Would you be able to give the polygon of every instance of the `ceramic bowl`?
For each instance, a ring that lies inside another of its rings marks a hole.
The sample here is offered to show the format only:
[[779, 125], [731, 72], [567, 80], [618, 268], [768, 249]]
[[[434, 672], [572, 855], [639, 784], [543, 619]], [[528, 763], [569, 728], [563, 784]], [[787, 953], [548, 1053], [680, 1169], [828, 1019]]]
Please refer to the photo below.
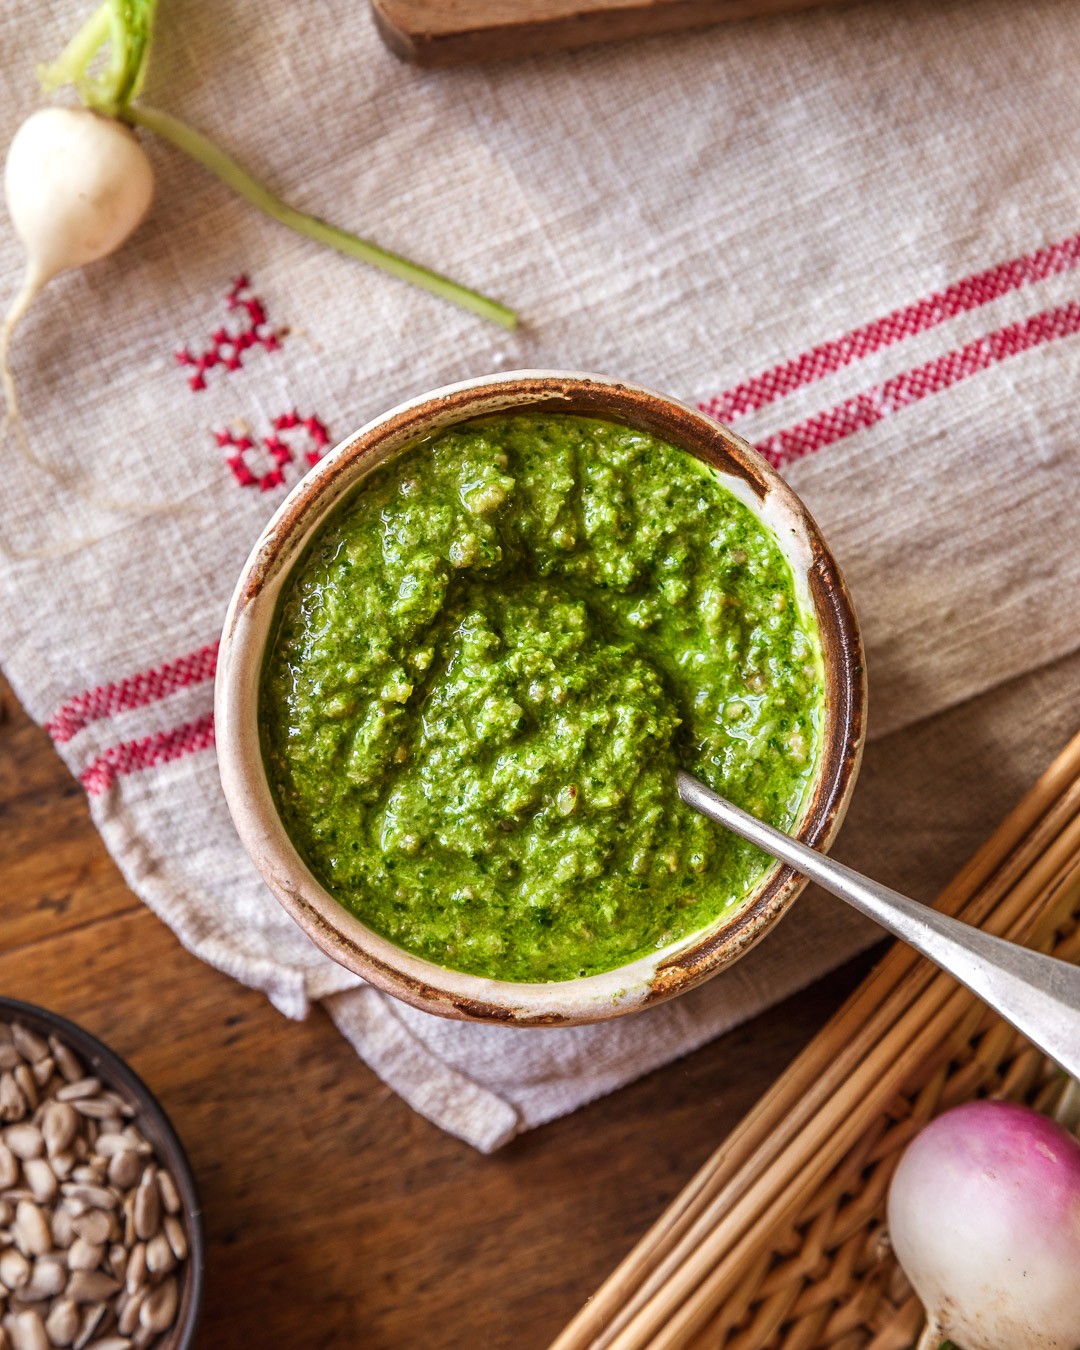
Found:
[[163, 1109], [141, 1078], [114, 1052], [86, 1030], [50, 1010], [14, 998], [0, 997], [0, 1021], [19, 1023], [43, 1037], [54, 1036], [76, 1053], [90, 1074], [98, 1078], [105, 1087], [114, 1090], [137, 1110], [132, 1122], [154, 1149], [157, 1158], [173, 1176], [181, 1200], [183, 1224], [190, 1251], [183, 1266], [178, 1313], [172, 1327], [155, 1342], [155, 1350], [194, 1350], [202, 1303], [206, 1262], [201, 1206], [193, 1173], [184, 1148]]
[[606, 973], [553, 983], [514, 983], [459, 973], [414, 956], [372, 931], [331, 897], [298, 855], [277, 816], [260, 750], [258, 694], [262, 662], [280, 592], [311, 536], [335, 505], [378, 465], [423, 437], [461, 421], [508, 410], [557, 411], [601, 418], [644, 430], [695, 455], [721, 472], [727, 486], [771, 526], [791, 565], [801, 603], [816, 616], [825, 667], [824, 749], [795, 836], [812, 847], [826, 848], [841, 823], [860, 762], [865, 716], [864, 662], [857, 620], [840, 572], [805, 507], [774, 470], [740, 438], [688, 406], [649, 390], [594, 375], [523, 370], [448, 386], [394, 408], [340, 443], [294, 489], [259, 538], [239, 579], [224, 626], [216, 685], [216, 729], [222, 783], [239, 835], [259, 871], [282, 905], [321, 949], [351, 971], [415, 1006], [452, 1018], [520, 1025], [572, 1024], [596, 1021], [646, 1007], [693, 988], [743, 955], [777, 923], [806, 882], [778, 863], [766, 874], [738, 909], [651, 955]]

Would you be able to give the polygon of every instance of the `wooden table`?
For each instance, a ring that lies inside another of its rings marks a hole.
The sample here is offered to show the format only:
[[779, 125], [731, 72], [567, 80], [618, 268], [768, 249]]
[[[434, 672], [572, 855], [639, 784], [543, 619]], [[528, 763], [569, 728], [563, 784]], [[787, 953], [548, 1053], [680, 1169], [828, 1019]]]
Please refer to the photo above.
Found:
[[362, 1064], [323, 1014], [290, 1024], [258, 993], [244, 988], [194, 959], [128, 889], [91, 825], [82, 790], [0, 680], [0, 991], [54, 1008], [103, 1037], [149, 1081], [186, 1142], [202, 1190], [209, 1243], [208, 1290], [200, 1344], [218, 1350], [292, 1350], [469, 1347], [541, 1350], [864, 973], [870, 959], [861, 959], [691, 1056], [569, 1117], [522, 1137], [494, 1157], [483, 1157], [414, 1114]]

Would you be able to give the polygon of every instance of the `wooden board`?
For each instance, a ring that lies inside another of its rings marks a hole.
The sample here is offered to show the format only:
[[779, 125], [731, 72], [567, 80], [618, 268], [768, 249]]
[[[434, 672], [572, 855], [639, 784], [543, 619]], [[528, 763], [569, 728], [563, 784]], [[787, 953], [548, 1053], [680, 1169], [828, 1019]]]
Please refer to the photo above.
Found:
[[421, 66], [434, 67], [483, 62], [705, 26], [719, 22], [844, 3], [851, 0], [371, 0], [380, 35], [396, 55]]
[[188, 1147], [202, 1191], [209, 1244], [207, 1303], [199, 1347], [215, 1350], [474, 1350], [541, 1350], [856, 982], [869, 961], [854, 962], [765, 1016], [593, 1106], [517, 1140], [494, 1158], [483, 1157], [412, 1112], [367, 1069], [321, 1012], [302, 1024], [288, 1023], [264, 998], [194, 959], [128, 889], [90, 822], [84, 794], [56, 755], [45, 733], [28, 721], [0, 677], [0, 992], [47, 1005], [87, 1026], [127, 1058], [157, 1093]]

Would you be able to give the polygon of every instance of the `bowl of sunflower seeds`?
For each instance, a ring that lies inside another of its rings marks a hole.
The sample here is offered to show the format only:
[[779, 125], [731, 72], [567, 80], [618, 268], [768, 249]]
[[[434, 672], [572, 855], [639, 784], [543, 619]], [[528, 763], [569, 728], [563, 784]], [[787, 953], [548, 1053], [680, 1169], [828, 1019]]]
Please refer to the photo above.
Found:
[[201, 1303], [205, 1266], [201, 1211], [194, 1178], [180, 1140], [153, 1094], [125, 1062], [89, 1033], [51, 1011], [14, 999], [0, 997], [0, 1350], [192, 1350]]

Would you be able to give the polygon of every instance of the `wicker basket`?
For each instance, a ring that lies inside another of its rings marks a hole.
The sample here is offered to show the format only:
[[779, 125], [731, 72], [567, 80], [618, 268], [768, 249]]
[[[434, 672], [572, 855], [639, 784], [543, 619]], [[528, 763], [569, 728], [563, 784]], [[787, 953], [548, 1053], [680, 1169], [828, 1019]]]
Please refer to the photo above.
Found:
[[[923, 1324], [922, 1310], [891, 1254], [883, 1220], [889, 1180], [905, 1144], [935, 1114], [975, 1096], [1006, 1097], [1052, 1111], [1066, 1086], [1063, 1074], [977, 999], [901, 945], [897, 944], [701, 1170], [557, 1340], [551, 1350], [669, 1350], [690, 1345], [697, 1350], [905, 1350], [916, 1342]], [[1080, 740], [1079, 735], [939, 898], [938, 908], [1004, 937], [1080, 961]]]

